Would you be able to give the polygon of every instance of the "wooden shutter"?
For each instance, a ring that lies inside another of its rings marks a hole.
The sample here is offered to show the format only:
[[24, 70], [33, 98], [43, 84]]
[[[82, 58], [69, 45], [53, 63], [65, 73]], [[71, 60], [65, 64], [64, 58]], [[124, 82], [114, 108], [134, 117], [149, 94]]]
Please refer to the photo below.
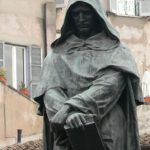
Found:
[[150, 16], [150, 0], [141, 0], [137, 3], [139, 3], [139, 16]]
[[56, 0], [56, 8], [61, 8], [65, 6], [64, 1], [65, 0]]
[[35, 96], [34, 95], [35, 90], [37, 85], [40, 80], [40, 75], [42, 64], [43, 59], [42, 58], [42, 49], [39, 47], [35, 46], [31, 46], [30, 51], [30, 82], [31, 80], [30, 84], [31, 83], [30, 85], [31, 97]]
[[2, 42], [0, 42], [0, 67], [4, 66], [4, 43]]

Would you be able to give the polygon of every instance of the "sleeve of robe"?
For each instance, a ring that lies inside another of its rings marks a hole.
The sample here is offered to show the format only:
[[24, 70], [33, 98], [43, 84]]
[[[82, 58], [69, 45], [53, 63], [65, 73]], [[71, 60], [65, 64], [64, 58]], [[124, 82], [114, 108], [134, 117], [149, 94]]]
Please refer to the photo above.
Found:
[[[55, 62], [56, 55], [52, 54], [54, 53], [49, 53], [47, 57], [46, 57], [44, 61], [43, 66], [41, 73], [41, 78], [39, 83], [38, 83], [34, 97], [35, 101], [39, 103], [40, 105], [39, 110], [42, 116], [43, 107], [45, 107], [47, 111], [48, 114], [56, 113], [64, 103], [67, 99], [67, 96], [66, 96], [64, 91], [62, 90], [64, 89], [63, 86], [64, 86], [61, 79], [60, 78], [55, 68], [56, 68], [55, 65], [54, 60]], [[52, 115], [48, 115], [48, 117], [50, 116]]]
[[125, 78], [123, 74], [123, 73], [113, 69], [107, 69], [94, 81], [93, 82], [92, 86], [87, 90], [73, 97], [66, 102], [67, 105], [71, 105], [74, 109], [78, 110], [84, 113], [91, 113], [96, 115], [98, 120], [104, 117], [117, 102], [126, 84], [125, 83]]

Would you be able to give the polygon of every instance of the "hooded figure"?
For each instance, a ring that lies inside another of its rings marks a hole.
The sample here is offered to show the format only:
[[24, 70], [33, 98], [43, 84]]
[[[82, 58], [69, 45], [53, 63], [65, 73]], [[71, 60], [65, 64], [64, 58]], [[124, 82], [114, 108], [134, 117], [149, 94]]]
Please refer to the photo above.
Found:
[[42, 72], [41, 79], [36, 91], [35, 99], [40, 105], [40, 112], [44, 117], [44, 150], [72, 150], [71, 144], [69, 142], [65, 133], [64, 126], [66, 124], [72, 128], [77, 127], [84, 126], [85, 122], [85, 116], [94, 116], [94, 120], [100, 134], [106, 150], [140, 150], [138, 129], [137, 125], [136, 106], [143, 103], [143, 98], [136, 64], [129, 49], [125, 45], [121, 43], [117, 32], [109, 23], [99, 0], [69, 0], [69, 2], [65, 18], [61, 31], [61, 37], [54, 41], [51, 46], [52, 50], [45, 59]]

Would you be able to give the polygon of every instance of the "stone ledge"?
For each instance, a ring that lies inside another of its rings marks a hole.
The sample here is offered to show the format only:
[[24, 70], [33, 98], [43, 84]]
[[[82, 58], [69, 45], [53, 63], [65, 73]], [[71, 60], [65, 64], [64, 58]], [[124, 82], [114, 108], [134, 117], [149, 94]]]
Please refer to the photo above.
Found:
[[21, 144], [15, 144], [11, 146], [8, 146], [0, 150], [42, 150], [42, 140], [37, 140], [35, 141], [31, 141]]
[[146, 133], [140, 136], [140, 143], [141, 145], [146, 147], [149, 146], [150, 148], [150, 134], [146, 134]]
[[[42, 150], [43, 143], [41, 139], [39, 140], [31, 141], [21, 144], [15, 144], [11, 146], [8, 146], [0, 150]], [[150, 134], [143, 134], [140, 138], [140, 142], [142, 150], [149, 150], [150, 146]]]

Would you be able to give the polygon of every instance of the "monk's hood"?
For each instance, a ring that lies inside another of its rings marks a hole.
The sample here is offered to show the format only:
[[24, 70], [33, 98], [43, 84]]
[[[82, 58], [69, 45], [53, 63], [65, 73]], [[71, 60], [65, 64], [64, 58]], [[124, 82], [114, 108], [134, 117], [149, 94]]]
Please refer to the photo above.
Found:
[[72, 5], [76, 3], [77, 2], [84, 2], [92, 6], [99, 16], [104, 21], [106, 26], [112, 35], [113, 35], [119, 39], [119, 35], [118, 33], [112, 26], [108, 20], [107, 15], [106, 17], [106, 12], [105, 12], [101, 2], [100, 0], [69, 0], [68, 3], [66, 11], [66, 16], [65, 17], [64, 21], [64, 25], [66, 24], [65, 22], [68, 21], [68, 15], [67, 13], [70, 11], [68, 11]]
[[[113, 37], [119, 41], [120, 41], [119, 38], [119, 34], [113, 27], [108, 20], [108, 19], [104, 10], [100, 1], [98, 0], [69, 0], [68, 3], [66, 10], [64, 21], [61, 29], [61, 35], [59, 39], [58, 37], [58, 39], [54, 41], [51, 46], [53, 47], [52, 45], [56, 45], [53, 43], [57, 43], [61, 38], [61, 44], [65, 42], [66, 40], [66, 36], [68, 39], [67, 35], [69, 34], [70, 35], [74, 34], [72, 32], [72, 28], [70, 14], [71, 7], [77, 2], [84, 2], [88, 4], [94, 9], [97, 14], [99, 18], [96, 17], [96, 19], [99, 19], [99, 21], [103, 21], [105, 28], [104, 30], [108, 33], [109, 33], [110, 36]], [[55, 44], [57, 45], [56, 47], [60, 44]], [[99, 28], [101, 29], [101, 25]]]

